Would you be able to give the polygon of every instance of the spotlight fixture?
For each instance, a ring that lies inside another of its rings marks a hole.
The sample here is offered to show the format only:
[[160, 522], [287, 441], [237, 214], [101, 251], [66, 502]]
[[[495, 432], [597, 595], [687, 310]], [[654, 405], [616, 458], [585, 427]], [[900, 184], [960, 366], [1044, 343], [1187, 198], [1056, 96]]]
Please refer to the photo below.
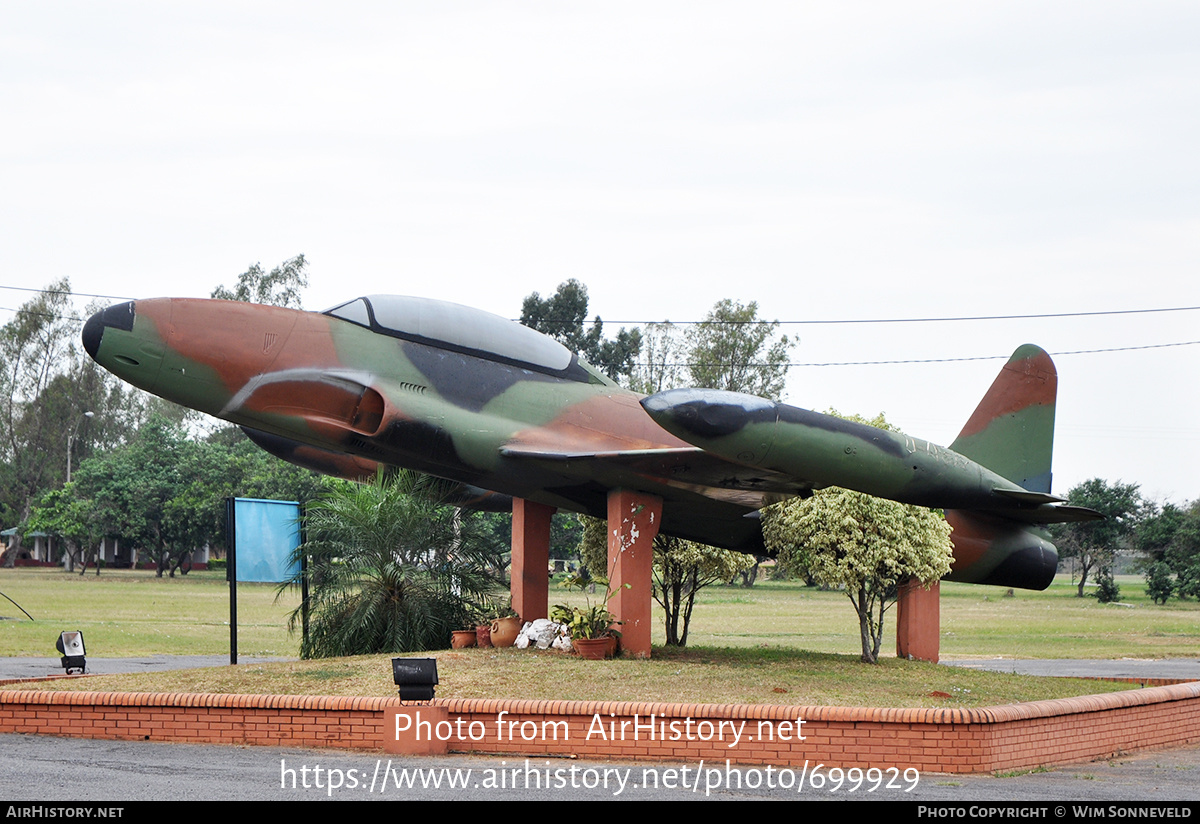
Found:
[[405, 701], [429, 701], [434, 698], [435, 688], [438, 683], [436, 658], [393, 658], [392, 662], [394, 681], [399, 690], [399, 697]]
[[62, 655], [61, 662], [67, 674], [82, 674], [86, 671], [85, 648], [84, 639], [81, 631], [62, 631], [55, 646]]

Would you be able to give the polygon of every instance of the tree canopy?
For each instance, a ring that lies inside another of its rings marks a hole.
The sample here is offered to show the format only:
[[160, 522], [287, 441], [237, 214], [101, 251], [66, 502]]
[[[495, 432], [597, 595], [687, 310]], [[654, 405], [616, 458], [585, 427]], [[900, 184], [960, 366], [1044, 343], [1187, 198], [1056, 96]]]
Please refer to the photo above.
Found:
[[587, 287], [574, 278], [559, 285], [554, 295], [543, 299], [537, 291], [524, 298], [520, 323], [555, 338], [586, 361], [601, 370], [615, 381], [631, 373], [641, 345], [641, 334], [636, 328], [629, 330], [622, 327], [614, 339], [604, 339], [602, 319], [597, 315], [589, 327], [586, 323], [588, 308]]
[[695, 325], [687, 335], [687, 361], [691, 386], [746, 393], [777, 401], [783, 393], [793, 341], [786, 336], [777, 336], [779, 323], [759, 320], [757, 301], [744, 304], [727, 299], [718, 302], [702, 322]]
[[1178, 505], [1168, 502], [1160, 507], [1152, 503], [1146, 503], [1143, 508], [1143, 516], [1136, 526], [1135, 541], [1138, 549], [1146, 554], [1150, 565], [1146, 574], [1148, 593], [1159, 603], [1164, 603], [1174, 593], [1181, 598], [1200, 597], [1200, 499], [1189, 504]]
[[301, 290], [308, 287], [307, 262], [302, 253], [274, 267], [270, 272], [265, 272], [259, 263], [254, 264], [245, 272], [238, 276], [237, 282], [232, 289], [224, 286], [217, 286], [210, 295], [215, 299], [231, 300], [298, 309], [302, 308]]
[[[74, 307], [68, 279], [54, 282], [21, 306], [0, 330], [0, 522], [7, 526], [26, 521], [36, 500], [48, 490], [60, 486], [66, 479], [69, 449], [74, 466], [95, 449], [109, 448], [124, 440], [141, 419], [140, 392], [121, 383], [80, 352], [78, 343], [81, 324]], [[86, 315], [98, 307], [88, 307]]]
[[1089, 574], [1093, 571], [1100, 573], [1111, 572], [1111, 565], [1117, 551], [1125, 545], [1142, 514], [1144, 503], [1137, 484], [1111, 483], [1099, 478], [1094, 478], [1077, 485], [1067, 493], [1069, 504], [1093, 509], [1106, 517], [1101, 520], [1056, 525], [1052, 532], [1062, 557], [1076, 559], [1079, 574], [1077, 595], [1082, 598]]

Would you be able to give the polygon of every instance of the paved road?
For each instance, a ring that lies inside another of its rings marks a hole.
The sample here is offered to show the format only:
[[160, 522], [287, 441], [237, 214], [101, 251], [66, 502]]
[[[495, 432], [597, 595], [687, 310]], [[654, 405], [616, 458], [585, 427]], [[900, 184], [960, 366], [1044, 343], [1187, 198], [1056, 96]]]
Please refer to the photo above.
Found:
[[914, 803], [941, 802], [1111, 802], [1118, 801], [1185, 802], [1200, 799], [1200, 748], [1153, 753], [1009, 777], [924, 774], [867, 792], [868, 782], [852, 793], [848, 782], [839, 791], [796, 789], [798, 771], [743, 768], [727, 771], [722, 764], [660, 764], [466, 756], [390, 759], [369, 754], [279, 748], [61, 739], [42, 736], [0, 735], [0, 798], [9, 801], [262, 800], [275, 801], [340, 800], [744, 800], [883, 800]]
[[1097, 660], [1073, 659], [1053, 659], [1043, 660], [998, 658], [994, 659], [967, 659], [943, 661], [944, 664], [998, 672], [1011, 672], [1040, 676], [1191, 679], [1200, 680], [1200, 659], [1159, 659], [1155, 660], [1131, 659]]
[[[1200, 659], [1120, 659], [1112, 660], [1056, 659], [1039, 660], [1027, 659], [996, 658], [944, 660], [942, 664], [1000, 672], [1013, 672], [1042, 676], [1200, 679]], [[108, 674], [157, 671], [228, 665], [228, 655], [199, 656], [154, 655], [129, 658], [87, 658], [88, 672], [94, 674]], [[63, 674], [60, 660], [55, 657], [0, 657], [0, 679], [29, 678]], [[246, 664], [295, 659], [273, 658], [253, 658], [242, 656], [238, 663]]]
[[[227, 655], [155, 655], [126, 658], [113, 658], [87, 657], [87, 673], [92, 674], [115, 674], [174, 670], [229, 665], [229, 659]], [[0, 657], [0, 679], [33, 678], [65, 674], [59, 657]], [[296, 660], [283, 658], [256, 658], [241, 656], [238, 664], [251, 664], [269, 661]]]

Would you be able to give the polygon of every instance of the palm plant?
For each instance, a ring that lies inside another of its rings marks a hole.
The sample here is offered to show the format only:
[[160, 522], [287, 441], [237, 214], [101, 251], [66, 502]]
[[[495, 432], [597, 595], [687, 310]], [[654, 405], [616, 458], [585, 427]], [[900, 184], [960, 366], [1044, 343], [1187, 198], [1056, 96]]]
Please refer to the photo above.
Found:
[[[296, 558], [307, 557], [310, 577], [309, 630], [300, 650], [304, 658], [428, 650], [447, 647], [451, 632], [465, 625], [473, 611], [483, 608], [500, 584], [489, 570], [497, 568], [497, 554], [504, 551], [477, 528], [476, 519], [442, 503], [447, 491], [445, 484], [413, 472], [401, 471], [393, 475], [380, 475], [370, 485], [330, 480], [327, 491], [308, 507], [305, 519], [307, 539], [296, 551]], [[288, 619], [292, 631], [300, 622], [303, 608], [297, 608]], [[300, 583], [300, 573], [280, 588]]]

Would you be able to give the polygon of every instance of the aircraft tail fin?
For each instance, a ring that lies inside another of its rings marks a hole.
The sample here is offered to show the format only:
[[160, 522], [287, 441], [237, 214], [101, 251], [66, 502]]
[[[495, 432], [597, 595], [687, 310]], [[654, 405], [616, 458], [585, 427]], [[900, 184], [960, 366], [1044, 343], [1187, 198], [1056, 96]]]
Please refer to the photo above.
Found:
[[1049, 355], [1042, 348], [1026, 343], [1013, 353], [950, 448], [1032, 492], [1050, 493], [1057, 380], [1056, 369]]

